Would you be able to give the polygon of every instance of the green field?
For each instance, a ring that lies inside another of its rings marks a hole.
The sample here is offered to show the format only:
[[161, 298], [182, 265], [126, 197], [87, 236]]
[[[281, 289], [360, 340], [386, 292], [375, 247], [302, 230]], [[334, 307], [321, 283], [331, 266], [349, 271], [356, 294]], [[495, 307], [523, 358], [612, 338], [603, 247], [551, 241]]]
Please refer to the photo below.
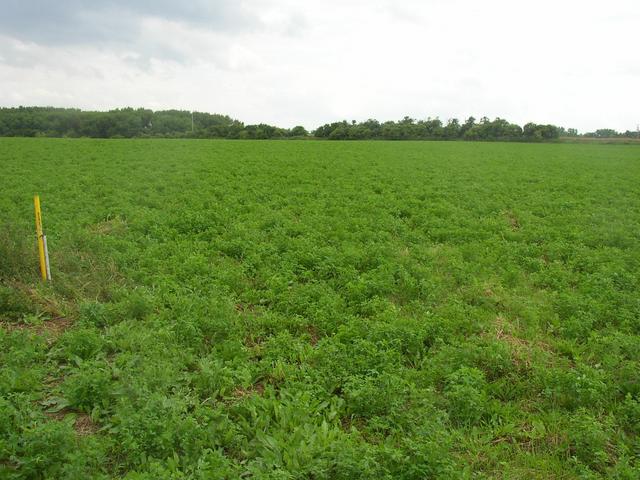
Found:
[[[506, 143], [0, 139], [0, 478], [257, 479], [640, 478], [640, 148], [633, 145], [517, 144]], [[34, 236], [32, 194], [40, 193], [54, 281], [46, 286], [39, 281]]]

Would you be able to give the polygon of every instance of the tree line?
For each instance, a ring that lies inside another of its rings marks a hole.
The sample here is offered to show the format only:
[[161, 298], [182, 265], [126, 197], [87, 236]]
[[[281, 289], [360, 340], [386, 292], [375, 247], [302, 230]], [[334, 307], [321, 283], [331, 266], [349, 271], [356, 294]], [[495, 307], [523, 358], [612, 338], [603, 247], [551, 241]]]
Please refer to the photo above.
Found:
[[597, 131], [585, 133], [581, 136], [589, 138], [636, 138], [640, 139], [640, 132], [628, 130], [624, 132], [618, 132], [613, 129], [598, 129]]
[[396, 122], [392, 121], [381, 123], [377, 120], [371, 119], [358, 123], [354, 121], [350, 123], [345, 121], [332, 123], [321, 126], [312, 133], [317, 137], [340, 140], [353, 139], [417, 140], [452, 140], [549, 141], [558, 139], [564, 130], [554, 125], [542, 125], [529, 123], [522, 127], [500, 118], [490, 120], [484, 117], [477, 122], [474, 117], [470, 117], [463, 123], [454, 118], [445, 123], [437, 118], [430, 118], [426, 120], [416, 120], [409, 117]]
[[[409, 140], [553, 141], [561, 137], [580, 137], [576, 129], [566, 129], [557, 126], [528, 123], [522, 127], [499, 118], [492, 120], [484, 117], [477, 121], [473, 116], [461, 122], [457, 119], [450, 119], [445, 123], [436, 117], [420, 121], [406, 116], [402, 120], [381, 122], [371, 119], [362, 122], [344, 121], [325, 124], [309, 133], [302, 125], [289, 129], [266, 124], [245, 124], [226, 115], [178, 110], [153, 111], [148, 109], [123, 108], [103, 112], [66, 108], [42, 107], [17, 107], [13, 108], [0, 108], [0, 136], [20, 136], [118, 138], [156, 137], [171, 138], [277, 139], [282, 138], [319, 138], [333, 140], [362, 140], [366, 139]], [[601, 129], [583, 136], [601, 137], [635, 136], [635, 132], [620, 133], [610, 129]]]
[[265, 124], [247, 125], [226, 115], [176, 110], [153, 111], [148, 109], [123, 108], [104, 112], [75, 109], [44, 107], [18, 107], [16, 108], [0, 108], [0, 136], [19, 136], [118, 138], [152, 137], [173, 138], [213, 138], [258, 139], [281, 138], [296, 136], [305, 136], [309, 133], [302, 127], [285, 129]]

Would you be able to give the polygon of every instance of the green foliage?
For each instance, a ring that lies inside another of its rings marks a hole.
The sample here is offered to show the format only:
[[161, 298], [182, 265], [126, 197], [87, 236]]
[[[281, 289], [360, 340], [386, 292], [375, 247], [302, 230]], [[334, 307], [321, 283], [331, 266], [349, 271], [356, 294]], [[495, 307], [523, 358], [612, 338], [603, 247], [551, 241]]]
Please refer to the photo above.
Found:
[[95, 409], [104, 410], [110, 406], [112, 397], [112, 373], [110, 367], [103, 361], [96, 360], [88, 362], [79, 362], [78, 367], [74, 369], [73, 373], [68, 376], [62, 386], [62, 391], [69, 405], [76, 408], [80, 411], [91, 413]]
[[82, 322], [99, 328], [106, 327], [109, 323], [109, 312], [107, 307], [102, 303], [93, 301], [91, 302], [84, 302], [79, 305], [79, 317]]
[[394, 411], [401, 409], [405, 400], [405, 394], [407, 387], [402, 378], [388, 374], [384, 374], [374, 377], [352, 377], [346, 384], [344, 388], [344, 395], [348, 412], [358, 417], [369, 418], [374, 416], [387, 415]]
[[406, 117], [398, 122], [388, 121], [381, 124], [377, 121], [371, 119], [361, 123], [335, 122], [318, 127], [313, 133], [317, 138], [326, 138], [332, 140], [360, 140], [373, 139], [396, 140], [461, 140], [484, 141], [550, 141], [558, 139], [561, 129], [552, 125], [538, 125], [530, 123], [523, 128], [498, 117], [492, 121], [485, 117], [477, 124], [472, 116], [461, 126], [458, 119], [449, 119], [445, 126], [440, 119], [415, 120], [410, 117]]
[[[0, 478], [262, 479], [638, 478], [640, 442], [640, 315], [639, 170], [635, 146], [440, 142], [273, 142], [177, 140], [0, 139], [0, 208], [4, 229], [0, 229]], [[321, 132], [343, 138], [503, 138], [525, 134], [505, 120], [417, 121], [407, 118], [397, 122], [341, 122]], [[52, 261], [52, 284], [40, 284], [31, 228], [33, 192], [40, 193]], [[290, 136], [261, 124], [250, 128], [224, 119], [195, 115], [195, 136]], [[189, 112], [124, 111], [116, 118], [150, 120], [158, 135], [191, 128]]]
[[444, 397], [447, 404], [447, 409], [453, 421], [463, 425], [470, 425], [477, 424], [489, 412], [489, 400], [485, 392], [486, 388], [486, 382], [483, 374], [479, 369], [463, 367], [448, 376], [444, 392]]
[[[3, 219], [0, 225], [0, 287], [2, 287], [2, 282], [14, 279], [34, 270], [28, 259], [33, 255], [36, 250], [35, 241], [35, 233], [27, 228], [25, 218], [19, 225], [15, 224], [5, 223], [7, 219]], [[0, 312], [4, 309], [0, 306]]]
[[35, 313], [36, 310], [31, 299], [22, 291], [14, 287], [0, 285], [0, 320], [18, 321], [28, 314]]
[[8, 395], [12, 393], [25, 392], [33, 393], [43, 379], [45, 370], [44, 366], [46, 358], [47, 348], [46, 342], [41, 338], [34, 338], [25, 331], [12, 331], [6, 332], [3, 328], [0, 332], [0, 363], [3, 367], [0, 371], [0, 396]]
[[111, 138], [117, 139], [139, 137], [198, 138], [227, 138], [260, 139], [308, 136], [307, 130], [299, 126], [288, 130], [264, 124], [256, 125], [246, 125], [225, 115], [174, 110], [156, 111], [145, 109], [124, 108], [103, 112], [47, 107], [19, 107], [17, 108], [0, 108], [0, 136], [36, 137], [78, 137]]
[[104, 472], [105, 453], [103, 445], [91, 439], [79, 440], [74, 431], [75, 415], [69, 415], [58, 421], [47, 421], [43, 415], [31, 406], [28, 398], [23, 395], [10, 395], [0, 397], [0, 464], [0, 478], [14, 480], [27, 478], [35, 480], [53, 478], [70, 479], [91, 478], [102, 479], [109, 478]]
[[530, 141], [540, 141], [556, 139], [560, 136], [559, 128], [553, 125], [540, 125], [533, 123], [527, 123], [523, 128], [522, 134], [524, 138]]
[[64, 333], [58, 338], [55, 349], [57, 356], [62, 359], [86, 360], [91, 359], [96, 357], [106, 349], [105, 340], [98, 329], [89, 327], [78, 327]]
[[608, 465], [612, 463], [615, 452], [612, 440], [613, 430], [610, 419], [605, 418], [602, 422], [584, 410], [580, 410], [571, 419], [569, 434], [572, 450], [572, 452], [577, 460], [587, 465], [597, 471], [604, 471]]
[[572, 369], [544, 369], [542, 382], [545, 387], [544, 394], [548, 396], [555, 405], [569, 409], [574, 409], [580, 407], [598, 407], [608, 402], [610, 392], [605, 373], [600, 370], [585, 366]]
[[[99, 112], [47, 107], [19, 107], [15, 108], [0, 108], [0, 136], [44, 137], [85, 137], [117, 139], [139, 137], [254, 139], [305, 138], [309, 136], [309, 132], [302, 126], [285, 129], [266, 124], [246, 125], [225, 115], [173, 110], [161, 111], [127, 108]], [[343, 121], [322, 125], [312, 132], [315, 137], [336, 140], [364, 140], [373, 139], [396, 140], [455, 140], [548, 141], [557, 139], [564, 130], [552, 125], [538, 125], [530, 123], [523, 128], [498, 117], [492, 121], [485, 117], [477, 124], [472, 116], [461, 126], [458, 119], [449, 119], [445, 124], [437, 118], [416, 121], [408, 116], [399, 121], [387, 121], [383, 123], [370, 119], [360, 123]], [[599, 130], [590, 136], [617, 136], [617, 132], [605, 135], [609, 130]]]

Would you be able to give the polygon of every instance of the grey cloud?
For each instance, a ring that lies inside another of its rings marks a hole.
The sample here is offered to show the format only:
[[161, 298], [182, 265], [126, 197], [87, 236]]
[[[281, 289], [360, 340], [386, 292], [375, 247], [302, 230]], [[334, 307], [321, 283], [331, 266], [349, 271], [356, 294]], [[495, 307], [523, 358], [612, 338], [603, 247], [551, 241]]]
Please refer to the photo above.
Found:
[[103, 45], [132, 42], [137, 38], [140, 32], [140, 23], [143, 18], [150, 17], [190, 24], [199, 29], [228, 32], [259, 28], [260, 20], [240, 2], [228, 0], [191, 0], [179, 2], [174, 0], [104, 0], [100, 1], [70, 0], [55, 2], [48, 0], [4, 0], [0, 6], [0, 33], [23, 41], [49, 45]]

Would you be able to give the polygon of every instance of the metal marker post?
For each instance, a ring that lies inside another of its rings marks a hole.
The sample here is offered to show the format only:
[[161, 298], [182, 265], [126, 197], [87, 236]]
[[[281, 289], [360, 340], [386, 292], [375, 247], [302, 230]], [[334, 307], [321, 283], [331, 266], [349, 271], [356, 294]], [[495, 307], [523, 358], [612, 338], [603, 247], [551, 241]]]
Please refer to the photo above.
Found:
[[51, 277], [49, 259], [47, 240], [46, 235], [43, 234], [43, 241], [45, 257], [46, 275], [47, 279], [50, 283]]

